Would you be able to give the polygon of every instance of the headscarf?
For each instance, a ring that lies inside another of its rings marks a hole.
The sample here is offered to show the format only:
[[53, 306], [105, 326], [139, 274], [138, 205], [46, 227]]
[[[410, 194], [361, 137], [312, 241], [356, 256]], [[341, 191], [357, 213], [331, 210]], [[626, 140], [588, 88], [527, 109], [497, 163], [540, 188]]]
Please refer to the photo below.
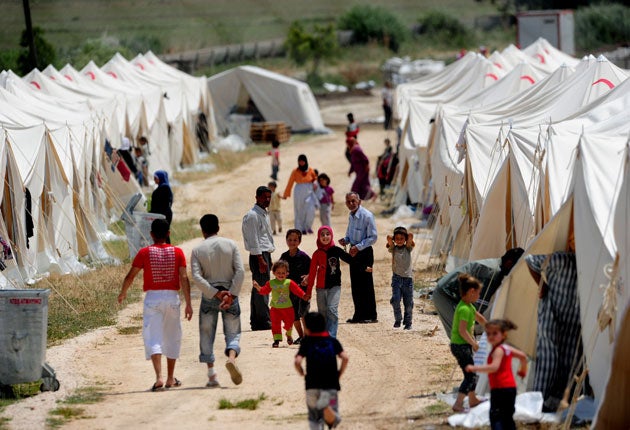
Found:
[[[336, 245], [335, 244], [333, 238], [333, 231], [331, 227], [327, 226], [322, 226], [318, 229], [317, 234], [317, 238], [316, 242], [318, 249], [325, 251]], [[329, 231], [331, 236], [331, 240], [329, 244], [325, 245], [320, 241], [320, 234], [322, 230], [327, 230]]]
[[[306, 155], [302, 154], [301, 153], [298, 157], [298, 169], [302, 171], [302, 172], [306, 172], [308, 169], [308, 161]], [[303, 166], [299, 164], [300, 161], [304, 161], [305, 164]]]
[[168, 178], [168, 174], [166, 171], [162, 170], [157, 170], [153, 175], [159, 179], [159, 187], [166, 185], [166, 186], [170, 186]]

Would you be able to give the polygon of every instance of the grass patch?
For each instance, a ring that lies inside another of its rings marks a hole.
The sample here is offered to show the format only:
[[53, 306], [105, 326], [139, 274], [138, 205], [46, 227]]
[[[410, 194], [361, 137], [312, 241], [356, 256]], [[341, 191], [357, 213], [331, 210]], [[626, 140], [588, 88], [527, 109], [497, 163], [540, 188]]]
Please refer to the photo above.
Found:
[[118, 329], [118, 333], [122, 335], [131, 335], [140, 333], [142, 329], [142, 326], [128, 326], [126, 327], [119, 327]]
[[241, 400], [235, 403], [227, 399], [223, 398], [219, 399], [219, 405], [218, 409], [233, 409], [256, 410], [258, 407], [259, 403], [267, 398], [265, 394], [261, 393], [258, 398], [254, 398]]
[[85, 387], [77, 390], [71, 395], [59, 403], [63, 405], [50, 411], [46, 423], [48, 428], [58, 428], [70, 421], [76, 419], [84, 419], [90, 417], [85, 415], [85, 409], [80, 407], [76, 407], [76, 405], [87, 404], [94, 404], [102, 401], [104, 395], [103, 391], [95, 387]]
[[174, 245], [178, 245], [182, 243], [201, 236], [200, 228], [197, 220], [191, 219], [185, 220], [173, 220], [170, 227], [171, 233], [170, 232], [171, 243]]
[[95, 387], [85, 387], [77, 390], [71, 395], [65, 399], [62, 403], [70, 405], [83, 404], [94, 404], [100, 402], [103, 398], [105, 394], [103, 391]]
[[423, 412], [426, 417], [442, 415], [451, 413], [451, 407], [447, 403], [442, 401], [439, 401], [435, 403], [428, 406], [424, 408]]
[[48, 428], [58, 428], [70, 421], [78, 418], [82, 418], [85, 411], [83, 408], [71, 407], [59, 407], [49, 412], [52, 416], [47, 418], [46, 423]]

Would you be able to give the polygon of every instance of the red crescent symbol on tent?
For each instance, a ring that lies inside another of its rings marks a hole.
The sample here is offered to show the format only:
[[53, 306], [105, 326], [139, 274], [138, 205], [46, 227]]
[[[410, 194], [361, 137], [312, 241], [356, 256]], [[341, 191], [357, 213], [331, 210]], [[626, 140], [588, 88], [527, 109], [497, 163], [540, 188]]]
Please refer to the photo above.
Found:
[[545, 60], [544, 56], [541, 54], [536, 54], [536, 57], [538, 57], [541, 63], [545, 64], [546, 61]]
[[140, 63], [136, 63], [134, 64], [142, 70], [145, 70], [144, 66]]
[[94, 80], [96, 79], [95, 74], [91, 71], [89, 71], [85, 73], [89, 76], [90, 76], [91, 79]]
[[610, 81], [606, 79], [602, 78], [594, 82], [592, 85], [598, 84], [599, 83], [603, 83], [607, 85], [611, 89], [615, 87], [615, 85]]
[[38, 90], [42, 90], [41, 89], [40, 85], [36, 82], [35, 81], [31, 81], [30, 84], [34, 85]]
[[484, 76], [489, 77], [495, 80], [498, 80], [498, 78], [495, 74], [491, 73], [488, 73]]
[[497, 67], [501, 69], [503, 68], [501, 64], [496, 62], [492, 63]]
[[519, 78], [522, 80], [527, 80], [532, 84], [536, 83], [535, 82], [533, 78], [531, 76], [527, 75], [524, 75]]
[[73, 81], [72, 77], [67, 74], [65, 74], [64, 77], [70, 81]]
[[106, 73], [108, 74], [115, 78], [116, 80], [117, 78], [117, 76], [114, 72], [110, 71]]

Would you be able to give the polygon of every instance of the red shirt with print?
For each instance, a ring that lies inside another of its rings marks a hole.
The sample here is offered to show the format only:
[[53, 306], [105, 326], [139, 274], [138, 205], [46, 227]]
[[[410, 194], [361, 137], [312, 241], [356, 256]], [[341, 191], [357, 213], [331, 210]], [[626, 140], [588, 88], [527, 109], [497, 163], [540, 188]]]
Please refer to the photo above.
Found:
[[140, 249], [133, 261], [132, 266], [138, 268], [143, 269], [143, 291], [156, 290], [179, 290], [179, 267], [186, 267], [186, 261], [185, 256], [182, 250], [169, 244], [156, 244]]

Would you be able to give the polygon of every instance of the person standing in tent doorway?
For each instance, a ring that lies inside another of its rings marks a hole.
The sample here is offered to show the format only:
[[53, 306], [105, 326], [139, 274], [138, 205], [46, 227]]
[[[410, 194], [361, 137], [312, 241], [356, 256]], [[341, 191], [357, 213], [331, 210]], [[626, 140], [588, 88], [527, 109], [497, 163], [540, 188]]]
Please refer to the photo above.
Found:
[[[167, 222], [170, 228], [173, 214], [172, 211], [173, 195], [168, 178], [168, 173], [163, 170], [159, 170], [154, 173], [154, 180], [157, 187], [152, 194], [150, 212], [164, 215]], [[170, 235], [167, 239], [167, 243], [170, 243]]]
[[[346, 128], [345, 134], [346, 138], [346, 146], [351, 138], [357, 139], [360, 129], [359, 125], [355, 121], [353, 113], [348, 113], [347, 116], [348, 124]], [[345, 156], [350, 163], [350, 148], [347, 145], [346, 149]]]
[[[271, 254], [275, 249], [272, 231], [267, 210], [270, 204], [272, 192], [267, 186], [259, 186], [256, 190], [256, 204], [244, 216], [242, 222], [242, 231], [245, 248], [249, 253], [249, 264], [252, 275], [252, 280], [264, 286], [270, 279], [270, 272], [272, 265]], [[269, 307], [269, 297], [260, 295], [252, 285], [250, 300], [250, 324], [252, 331], [271, 330]]]
[[313, 199], [318, 205], [318, 200], [315, 195], [317, 175], [315, 171], [309, 167], [306, 155], [302, 154], [298, 156], [298, 165], [292, 172], [284, 192], [283, 197], [285, 199], [291, 196], [291, 191], [295, 183], [294, 194], [294, 228], [299, 230], [304, 234], [309, 234], [313, 233], [312, 226], [315, 216], [315, 207], [313, 204]]
[[390, 81], [386, 81], [383, 88], [381, 93], [382, 101], [382, 105], [384, 113], [384, 129], [389, 131], [392, 127], [392, 114], [393, 98], [393, 94], [392, 85]]
[[275, 139], [272, 142], [272, 149], [268, 153], [271, 157], [271, 166], [272, 172], [270, 176], [275, 182], [278, 178], [278, 173], [280, 164], [279, 155], [279, 149], [280, 142]]
[[348, 319], [346, 323], [377, 323], [377, 314], [372, 269], [374, 262], [373, 245], [377, 239], [377, 230], [373, 214], [362, 206], [360, 196], [355, 192], [346, 193], [346, 205], [350, 212], [348, 226], [345, 236], [338, 241], [343, 247], [350, 246], [349, 253], [353, 258], [350, 264], [350, 271], [351, 289], [354, 308], [354, 314], [352, 318]]
[[543, 412], [555, 412], [574, 373], [579, 373], [580, 369], [576, 368], [582, 360], [580, 309], [577, 285], [577, 270], [573, 239], [571, 237], [566, 251], [558, 251], [548, 255], [529, 255], [525, 257], [531, 276], [539, 285], [539, 293], [536, 346], [536, 363], [533, 390], [543, 392]]
[[[122, 305], [137, 274], [143, 269], [143, 289], [145, 293], [143, 313], [143, 335], [146, 359], [152, 361], [156, 379], [150, 391], [161, 391], [167, 388], [180, 386], [181, 382], [174, 376], [176, 361], [180, 354], [182, 333], [180, 318], [180, 289], [183, 293], [185, 301], [185, 318], [190, 321], [193, 315], [189, 282], [186, 271], [186, 260], [182, 249], [165, 243], [170, 233], [168, 223], [160, 218], [151, 223], [151, 234], [154, 244], [140, 249], [133, 261], [132, 266], [125, 278], [117, 302]], [[164, 382], [162, 375], [162, 354], [167, 357], [167, 377]]]

